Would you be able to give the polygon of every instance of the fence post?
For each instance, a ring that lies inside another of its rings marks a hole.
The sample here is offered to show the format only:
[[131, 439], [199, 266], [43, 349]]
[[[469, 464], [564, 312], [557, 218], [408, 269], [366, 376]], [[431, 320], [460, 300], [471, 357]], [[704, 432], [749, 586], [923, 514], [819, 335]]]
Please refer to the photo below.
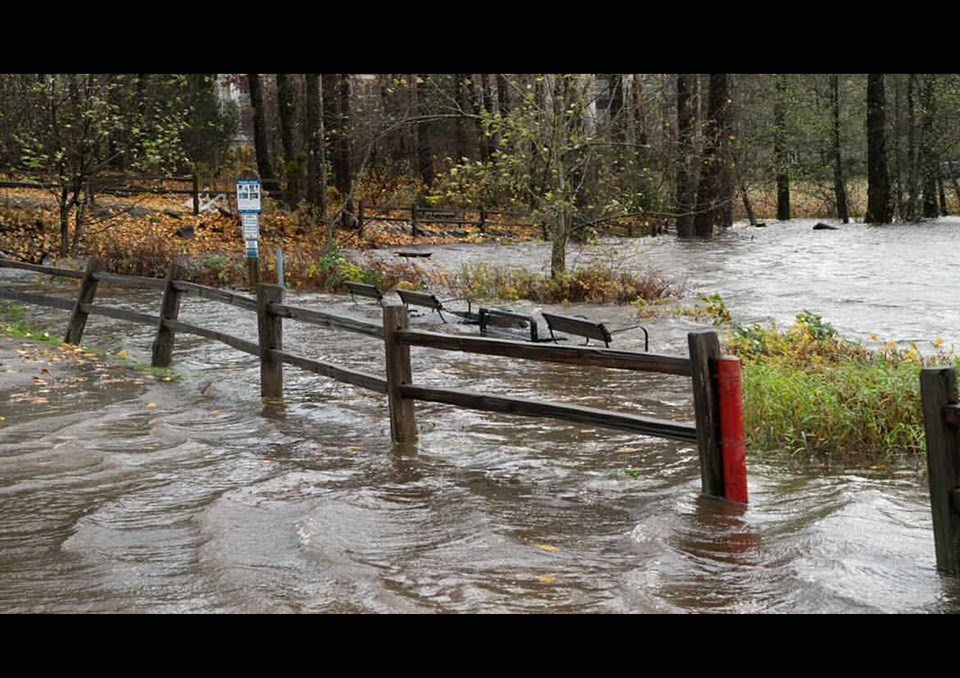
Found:
[[364, 226], [363, 201], [358, 199], [357, 204], [357, 234], [361, 236]]
[[275, 250], [275, 256], [277, 279], [277, 285], [283, 288], [285, 284], [284, 275], [284, 257], [282, 247], [277, 246]]
[[479, 229], [482, 234], [485, 233], [486, 217], [486, 209], [482, 204], [479, 209]]
[[416, 238], [418, 229], [417, 226], [417, 211], [416, 204], [412, 202], [411, 207], [411, 236]]
[[265, 399], [278, 400], [282, 398], [282, 362], [271, 357], [269, 350], [282, 350], [282, 317], [271, 313], [269, 304], [282, 302], [283, 294], [283, 288], [276, 285], [261, 284], [256, 287], [257, 303], [258, 333], [260, 352], [261, 397]]
[[168, 265], [165, 280], [165, 285], [161, 305], [157, 334], [152, 346], [152, 352], [151, 367], [169, 367], [171, 363], [176, 331], [163, 325], [166, 320], [177, 320], [182, 296], [182, 292], [176, 289], [173, 284], [181, 270], [178, 261], [174, 260]]
[[709, 496], [724, 497], [723, 461], [720, 445], [721, 441], [719, 407], [716, 381], [713, 377], [716, 361], [721, 356], [718, 336], [713, 330], [688, 333], [688, 341], [692, 372], [695, 418], [701, 474], [702, 491]]
[[740, 360], [732, 356], [721, 356], [716, 363], [716, 375], [719, 403], [721, 438], [721, 450], [723, 462], [724, 492], [727, 499], [734, 502], [748, 503], [747, 472], [742, 390], [742, 372]]
[[929, 485], [937, 567], [941, 571], [955, 575], [960, 574], [960, 505], [958, 493], [960, 464], [960, 433], [958, 429], [958, 389], [956, 367], [922, 368], [920, 376], [921, 396], [927, 452]]
[[390, 416], [391, 436], [394, 443], [410, 442], [416, 439], [417, 431], [413, 399], [403, 398], [399, 390], [400, 385], [412, 384], [412, 371], [410, 359], [410, 347], [396, 343], [395, 334], [396, 330], [405, 330], [408, 326], [407, 308], [400, 305], [384, 305], [383, 310], [383, 320], [387, 389]]
[[96, 258], [90, 257], [87, 262], [85, 273], [81, 283], [80, 291], [69, 322], [64, 342], [71, 344], [80, 344], [88, 316], [87, 312], [82, 310], [81, 306], [85, 304], [92, 304], [96, 295], [98, 284], [95, 274], [103, 268], [103, 262]]

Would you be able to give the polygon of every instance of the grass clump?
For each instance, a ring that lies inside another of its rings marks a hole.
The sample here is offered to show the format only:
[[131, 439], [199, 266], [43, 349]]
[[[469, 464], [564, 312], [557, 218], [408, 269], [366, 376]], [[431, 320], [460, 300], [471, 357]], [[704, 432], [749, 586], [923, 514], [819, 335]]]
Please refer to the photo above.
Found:
[[665, 279], [659, 272], [644, 273], [621, 271], [603, 264], [591, 264], [565, 273], [555, 278], [519, 269], [502, 267], [482, 263], [462, 266], [455, 278], [455, 284], [464, 296], [475, 300], [496, 299], [511, 301], [521, 299], [550, 304], [573, 302], [608, 303], [625, 304], [681, 296], [683, 292], [682, 288]]
[[903, 349], [891, 340], [878, 349], [839, 336], [835, 328], [814, 313], [801, 312], [785, 331], [773, 326], [731, 324], [726, 348], [743, 361], [744, 418], [749, 447], [771, 451], [777, 449], [824, 457], [860, 455], [873, 458], [921, 454], [926, 449], [919, 389], [919, 370], [925, 365], [959, 361], [955, 355], [941, 351], [924, 356], [915, 344]]

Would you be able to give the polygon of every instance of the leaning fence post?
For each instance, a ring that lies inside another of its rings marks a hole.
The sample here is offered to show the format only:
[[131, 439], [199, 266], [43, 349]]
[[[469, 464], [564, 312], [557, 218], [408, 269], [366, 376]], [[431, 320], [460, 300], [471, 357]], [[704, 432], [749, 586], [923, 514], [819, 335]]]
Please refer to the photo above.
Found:
[[960, 497], [960, 442], [957, 373], [955, 366], [923, 368], [920, 375], [921, 398], [923, 411], [928, 463], [928, 476], [937, 567], [941, 571], [952, 574], [960, 574]]
[[81, 308], [94, 302], [98, 285], [98, 280], [95, 275], [103, 266], [102, 261], [91, 256], [87, 262], [85, 273], [81, 283], [80, 291], [69, 322], [64, 342], [70, 344], [80, 344], [89, 313]]
[[713, 330], [688, 333], [688, 341], [692, 372], [695, 418], [701, 474], [702, 491], [709, 496], [725, 497], [721, 445], [719, 406], [716, 381], [713, 377], [716, 362], [721, 354], [718, 336]]
[[410, 346], [397, 344], [395, 331], [408, 329], [408, 317], [406, 307], [398, 305], [384, 305], [383, 310], [383, 319], [387, 389], [392, 440], [396, 443], [413, 441], [417, 435], [414, 406], [414, 401], [408, 398], [404, 398], [400, 392], [400, 386], [412, 383], [412, 371], [410, 359]]
[[415, 203], [411, 203], [411, 236], [416, 237], [418, 232], [417, 221], [417, 208]]
[[274, 303], [282, 303], [283, 289], [277, 285], [261, 284], [256, 287], [257, 301], [258, 334], [260, 349], [261, 397], [265, 399], [274, 399], [278, 400], [282, 398], [282, 362], [272, 357], [270, 350], [282, 350], [282, 317], [271, 312], [270, 305]]
[[174, 282], [181, 270], [179, 264], [174, 260], [168, 266], [165, 278], [165, 284], [159, 317], [157, 333], [152, 348], [151, 367], [170, 367], [175, 338], [175, 330], [166, 326], [165, 321], [178, 319], [182, 295], [181, 291], [176, 289]]
[[363, 200], [357, 200], [357, 234], [362, 236], [364, 225]]

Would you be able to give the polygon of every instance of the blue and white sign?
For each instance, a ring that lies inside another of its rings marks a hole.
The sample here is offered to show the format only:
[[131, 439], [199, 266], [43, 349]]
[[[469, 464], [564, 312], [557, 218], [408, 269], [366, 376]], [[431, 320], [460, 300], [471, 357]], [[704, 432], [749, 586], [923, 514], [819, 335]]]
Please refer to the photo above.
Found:
[[261, 210], [261, 182], [257, 179], [238, 179], [236, 182], [237, 202], [238, 210], [241, 214], [248, 213], [260, 214]]
[[254, 240], [258, 240], [259, 236], [259, 215], [256, 213], [242, 213], [241, 216], [243, 239], [247, 241]]
[[258, 240], [246, 240], [245, 243], [246, 254], [246, 258], [258, 258]]

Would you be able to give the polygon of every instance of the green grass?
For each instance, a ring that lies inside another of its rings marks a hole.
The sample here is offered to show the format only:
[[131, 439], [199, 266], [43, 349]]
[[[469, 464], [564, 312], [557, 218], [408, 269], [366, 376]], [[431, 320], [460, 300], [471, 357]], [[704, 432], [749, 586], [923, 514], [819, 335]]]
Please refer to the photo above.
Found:
[[[63, 343], [60, 335], [52, 335], [38, 324], [32, 321], [24, 319], [25, 309], [20, 305], [7, 302], [0, 304], [0, 337], [29, 340], [58, 346]], [[154, 367], [148, 364], [131, 362], [124, 350], [114, 353], [98, 347], [82, 344], [78, 347], [83, 353], [122, 362], [137, 370], [151, 375], [160, 381], [168, 382], [181, 380], [182, 376], [170, 368]]]
[[923, 356], [916, 346], [900, 350], [892, 341], [877, 349], [838, 336], [834, 328], [815, 314], [803, 312], [790, 328], [731, 325], [726, 348], [743, 361], [744, 419], [749, 449], [756, 451], [783, 451], [836, 458], [859, 456], [876, 459], [925, 453], [924, 431], [919, 388], [919, 371], [925, 365], [951, 363], [960, 365], [960, 360], [952, 352]]

